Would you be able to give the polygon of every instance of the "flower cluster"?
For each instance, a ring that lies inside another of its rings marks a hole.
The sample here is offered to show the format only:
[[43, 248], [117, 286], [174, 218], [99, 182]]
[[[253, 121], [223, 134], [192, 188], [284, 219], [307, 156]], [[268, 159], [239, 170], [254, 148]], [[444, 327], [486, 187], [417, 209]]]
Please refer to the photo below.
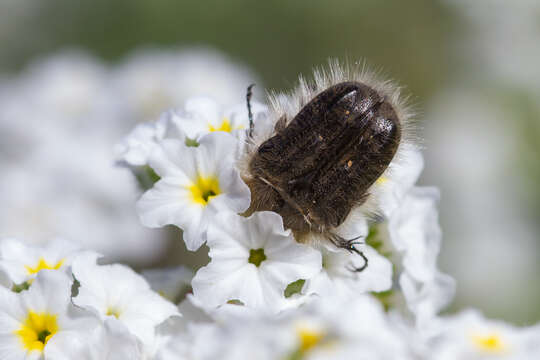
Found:
[[[344, 239], [360, 238], [349, 248], [339, 248], [329, 241], [298, 241], [293, 232], [285, 227], [282, 215], [269, 211], [250, 212], [251, 191], [243, 179], [243, 158], [249, 147], [250, 113], [243, 104], [224, 109], [209, 97], [188, 98], [184, 107], [166, 112], [154, 122], [139, 124], [116, 148], [116, 161], [133, 172], [146, 190], [135, 206], [142, 224], [153, 229], [173, 225], [181, 229], [187, 249], [193, 251], [207, 245], [210, 262], [193, 273], [185, 268], [153, 269], [139, 274], [123, 264], [105, 264], [100, 254], [78, 248], [63, 240], [54, 240], [40, 246], [9, 238], [0, 239], [0, 359], [237, 359], [401, 359], [405, 360], [486, 359], [537, 359], [540, 355], [540, 327], [519, 328], [485, 318], [475, 310], [444, 316], [439, 313], [451, 302], [455, 291], [454, 279], [440, 271], [437, 261], [442, 235], [438, 222], [438, 189], [415, 185], [423, 167], [423, 156], [415, 145], [400, 144], [399, 155], [368, 191], [378, 212], [358, 210], [348, 215], [347, 226], [336, 228]], [[254, 138], [274, 127], [265, 105], [251, 103]]]
[[[496, 321], [486, 319], [478, 312], [469, 310], [455, 316], [433, 317], [429, 323], [415, 324], [398, 309], [388, 311], [388, 303], [381, 303], [381, 297], [359, 291], [352, 297], [340, 291], [322, 296], [310, 296], [300, 302], [288, 293], [289, 305], [278, 313], [273, 312], [282, 302], [277, 287], [298, 276], [321, 277], [322, 271], [312, 276], [321, 255], [314, 251], [307, 251], [298, 263], [303, 262], [305, 266], [275, 262], [289, 249], [291, 256], [303, 253], [299, 245], [287, 241], [288, 234], [280, 231], [270, 235], [275, 242], [285, 241], [284, 246], [270, 246], [267, 259], [252, 253], [249, 260], [260, 265], [268, 261], [267, 274], [257, 273], [257, 266], [239, 265], [238, 277], [246, 279], [241, 292], [224, 265], [225, 279], [218, 275], [206, 282], [206, 288], [197, 285], [204, 295], [188, 295], [176, 306], [164, 297], [167, 287], [175, 297], [186, 290], [171, 284], [189, 284], [192, 274], [184, 268], [161, 270], [153, 270], [148, 282], [128, 267], [119, 264], [99, 265], [99, 254], [74, 249], [61, 240], [53, 240], [48, 246], [36, 247], [14, 239], [3, 239], [0, 243], [1, 286], [0, 292], [0, 359], [152, 359], [161, 360], [184, 359], [351, 359], [490, 359], [535, 359], [540, 353], [540, 327], [518, 328]], [[254, 235], [262, 235], [276, 227], [277, 215], [262, 214], [251, 229]], [[241, 256], [248, 256], [245, 249], [237, 243], [235, 252], [230, 251], [232, 264], [239, 264]], [[219, 225], [229, 229], [228, 237], [232, 226], [242, 227], [242, 221], [234, 222], [229, 214], [230, 223], [222, 220]], [[243, 300], [229, 301], [217, 308], [213, 305], [228, 297], [229, 291]], [[268, 281], [258, 288], [254, 277], [266, 276]], [[260, 222], [264, 215], [270, 215], [270, 221]], [[257, 290], [266, 291], [268, 296], [260, 297]], [[333, 278], [327, 273], [326, 280]]]
[[124, 265], [98, 265], [99, 254], [75, 249], [68, 243], [62, 240], [54, 240], [44, 247], [32, 246], [14, 239], [3, 239], [0, 243], [0, 266], [3, 284], [0, 288], [0, 358], [5, 359], [136, 359], [153, 356], [158, 338], [158, 327], [167, 320], [180, 316], [177, 307], [154, 291], [143, 277]]
[[[280, 215], [270, 212], [257, 212], [248, 217], [242, 216], [250, 204], [250, 191], [241, 178], [237, 163], [245, 146], [245, 130], [249, 125], [246, 106], [219, 111], [217, 104], [206, 98], [195, 98], [187, 101], [185, 110], [167, 112], [156, 122], [139, 125], [118, 147], [118, 160], [136, 171], [151, 168], [157, 179], [142, 196], [136, 207], [143, 224], [150, 227], [162, 227], [169, 224], [181, 227], [187, 248], [193, 251], [205, 243], [210, 249], [211, 262], [196, 273], [192, 285], [195, 298], [206, 307], [218, 308], [234, 300], [256, 310], [277, 313], [312, 296], [325, 296], [338, 292], [345, 296], [392, 291], [395, 278], [403, 289], [409, 308], [421, 318], [434, 316], [452, 297], [454, 286], [452, 279], [438, 271], [436, 263], [441, 237], [437, 221], [436, 202], [439, 196], [436, 189], [413, 186], [423, 167], [422, 155], [414, 146], [404, 146], [402, 160], [391, 163], [391, 177], [380, 178], [373, 187], [386, 220], [377, 222], [369, 221], [367, 216], [357, 215], [351, 227], [342, 235], [348, 237], [361, 236], [367, 239], [362, 249], [370, 265], [362, 272], [350, 272], [351, 266], [360, 267], [364, 260], [353, 253], [336, 247], [330, 243], [299, 244], [289, 230], [285, 229]], [[254, 102], [255, 133], [267, 125], [264, 106]], [[393, 273], [394, 264], [403, 269], [399, 277]], [[285, 297], [289, 286], [296, 289], [294, 296]]]
[[[191, 312], [195, 309], [201, 312], [182, 335], [173, 336], [162, 348], [165, 353], [178, 355], [178, 351], [188, 358], [248, 358], [252, 353], [263, 359], [343, 358], [470, 359], [501, 355], [510, 358], [531, 358], [540, 351], [539, 328], [520, 329], [488, 320], [472, 310], [454, 317], [441, 317], [439, 313], [451, 302], [455, 291], [454, 279], [438, 270], [437, 261], [442, 236], [438, 221], [437, 205], [440, 196], [436, 188], [415, 186], [423, 167], [423, 156], [416, 146], [404, 144], [400, 151], [400, 156], [370, 190], [376, 199], [380, 214], [375, 219], [365, 214], [355, 214], [352, 224], [341, 235], [350, 238], [360, 236], [366, 241], [358, 246], [370, 264], [361, 273], [350, 270], [363, 266], [364, 260], [353, 252], [338, 248], [328, 242], [300, 244], [291, 232], [284, 228], [281, 215], [266, 211], [243, 215], [250, 205], [250, 192], [241, 179], [241, 158], [246, 149], [246, 130], [249, 125], [246, 107], [220, 110], [210, 99], [195, 98], [186, 102], [185, 109], [166, 113], [156, 122], [139, 125], [118, 148], [118, 160], [136, 171], [152, 171], [156, 176], [136, 206], [143, 224], [152, 228], [171, 224], [181, 228], [188, 249], [195, 250], [205, 243], [209, 248], [210, 263], [198, 270], [191, 283], [193, 292], [180, 306]], [[254, 133], [263, 132], [270, 126], [264, 106], [254, 103]], [[200, 349], [203, 337], [208, 346]]]
[[257, 77], [215, 50], [186, 48], [181, 50], [140, 49], [115, 64], [108, 64], [82, 51], [66, 50], [34, 61], [14, 76], [0, 76], [0, 199], [0, 237], [14, 237], [34, 243], [46, 243], [47, 239], [60, 236], [85, 248], [97, 251], [112, 259], [125, 261], [140, 266], [156, 262], [165, 252], [170, 244], [166, 232], [147, 229], [139, 223], [133, 205], [140, 191], [128, 170], [114, 166], [112, 158], [113, 148], [118, 139], [139, 122], [151, 120], [164, 109], [182, 104], [189, 94], [211, 95], [221, 104], [235, 104], [243, 99], [246, 85]]

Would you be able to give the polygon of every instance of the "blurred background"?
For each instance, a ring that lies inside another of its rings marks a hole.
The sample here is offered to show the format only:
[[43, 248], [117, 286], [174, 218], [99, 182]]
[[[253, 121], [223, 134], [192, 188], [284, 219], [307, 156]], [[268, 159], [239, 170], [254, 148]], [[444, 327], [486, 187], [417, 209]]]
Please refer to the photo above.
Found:
[[440, 263], [442, 269], [457, 278], [458, 290], [451, 312], [469, 306], [481, 308], [486, 315], [528, 325], [540, 321], [540, 140], [540, 3], [536, 0], [423, 0], [393, 1], [361, 0], [245, 1], [116, 0], [70, 1], [0, 0], [0, 236], [15, 236], [39, 243], [53, 236], [63, 236], [106, 253], [112, 259], [140, 268], [182, 262], [194, 266], [204, 254], [186, 257], [178, 233], [144, 229], [138, 223], [133, 204], [137, 197], [136, 185], [127, 170], [112, 167], [112, 147], [140, 121], [155, 120], [161, 111], [182, 104], [188, 95], [210, 94], [226, 106], [243, 101], [247, 84], [257, 82], [255, 98], [264, 101], [264, 89], [286, 90], [294, 86], [299, 73], [310, 74], [312, 66], [323, 65], [329, 57], [353, 60], [362, 59], [404, 86], [419, 113], [427, 163], [420, 183], [441, 188], [440, 214], [444, 237]]

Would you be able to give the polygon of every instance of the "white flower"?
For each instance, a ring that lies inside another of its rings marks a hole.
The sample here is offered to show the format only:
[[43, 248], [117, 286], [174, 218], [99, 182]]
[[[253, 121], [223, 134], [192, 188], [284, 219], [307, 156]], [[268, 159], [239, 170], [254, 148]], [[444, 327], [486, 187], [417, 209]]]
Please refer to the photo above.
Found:
[[216, 214], [229, 211], [240, 212], [245, 211], [250, 205], [250, 195], [249, 188], [241, 179], [234, 166], [234, 159], [237, 143], [234, 138], [227, 134], [219, 133], [213, 133], [201, 138], [199, 147], [188, 147], [178, 140], [165, 139], [160, 147], [153, 152], [149, 161], [150, 165], [161, 178], [153, 187], [144, 194], [137, 204], [138, 211], [143, 224], [149, 227], [161, 227], [168, 224], [176, 225], [184, 230], [184, 240], [188, 249], [193, 251], [199, 248], [206, 239], [206, 231]]
[[286, 310], [277, 316], [259, 312], [246, 317], [242, 312], [238, 317], [230, 312], [227, 317], [220, 317], [215, 323], [199, 324], [189, 330], [194, 356], [188, 358], [205, 359], [337, 359], [342, 360], [355, 359], [421, 359], [420, 352], [416, 352], [411, 345], [417, 340], [412, 336], [414, 332], [408, 327], [396, 326], [390, 317], [386, 315], [377, 301], [367, 295], [359, 295], [353, 300], [331, 295], [324, 297], [314, 297], [311, 301], [300, 308]]
[[436, 206], [440, 194], [436, 188], [422, 187], [414, 187], [407, 193], [400, 207], [395, 210], [389, 220], [389, 227], [390, 239], [397, 250], [403, 254], [403, 272], [400, 277], [399, 281], [409, 308], [416, 316], [418, 322], [427, 322], [451, 301], [455, 292], [455, 284], [453, 279], [449, 276], [440, 272], [437, 267], [437, 259], [441, 243], [441, 232], [438, 222], [438, 214]]
[[[204, 135], [216, 131], [228, 132], [241, 137], [239, 132], [244, 133], [249, 129], [249, 121], [247, 107], [245, 103], [226, 109], [222, 110], [216, 101], [210, 98], [202, 97], [197, 98], [190, 98], [186, 102], [183, 110], [178, 112], [179, 120], [177, 124], [184, 133], [191, 139], [198, 140]], [[251, 103], [254, 121], [265, 114], [267, 110], [266, 106], [256, 102]]]
[[[333, 359], [339, 360], [360, 359], [366, 360], [379, 359], [417, 360], [425, 358], [422, 351], [417, 350], [419, 338], [415, 336], [414, 329], [401, 321], [399, 323], [385, 313], [379, 303], [370, 296], [359, 295], [354, 299], [333, 295], [322, 297], [314, 297], [300, 308], [285, 310], [277, 316], [259, 311], [248, 316], [244, 313], [229, 313], [225, 316], [219, 316], [214, 323], [199, 323], [188, 327], [188, 332], [179, 332], [174, 342], [170, 341], [167, 347], [169, 357], [162, 359], [173, 359], [182, 354], [191, 354], [186, 358], [195, 359]], [[185, 343], [186, 336], [191, 347]]]
[[115, 146], [116, 159], [121, 163], [125, 163], [132, 166], [140, 166], [147, 165], [151, 153], [158, 145], [160, 141], [169, 136], [180, 140], [184, 140], [184, 134], [180, 131], [176, 125], [178, 118], [174, 111], [167, 111], [161, 115], [157, 122], [147, 122], [137, 125], [120, 143]]
[[333, 245], [324, 243], [319, 246], [322, 256], [322, 269], [320, 273], [311, 279], [306, 281], [304, 293], [309, 294], [314, 293], [323, 296], [339, 293], [343, 296], [353, 296], [372, 291], [378, 292], [385, 291], [391, 288], [392, 284], [392, 263], [368, 245], [362, 246], [357, 245], [358, 249], [362, 251], [368, 260], [368, 266], [360, 272], [355, 272], [353, 268], [361, 268], [364, 264], [364, 260], [358, 254], [352, 253], [344, 249], [338, 249]]
[[66, 271], [69, 267], [78, 248], [71, 243], [60, 239], [54, 240], [43, 246], [33, 246], [25, 244], [24, 242], [13, 239], [4, 239], [0, 241], [0, 268], [9, 278], [15, 285], [21, 285], [27, 282], [31, 282], [41, 270], [59, 270]]
[[430, 359], [437, 360], [512, 359], [516, 360], [540, 358], [540, 327], [520, 328], [512, 326], [503, 322], [485, 319], [477, 310], [467, 310], [455, 316], [440, 319], [438, 325], [440, 333], [430, 341], [431, 354]]
[[54, 237], [62, 237], [83, 247], [101, 252], [111, 257], [142, 264], [154, 261], [168, 245], [168, 239], [159, 231], [150, 231], [142, 226], [132, 205], [138, 195], [133, 176], [125, 169], [115, 168], [111, 160], [111, 147], [132, 125], [132, 118], [120, 112], [119, 95], [111, 92], [111, 72], [99, 61], [82, 53], [69, 51], [39, 60], [26, 68], [21, 74], [0, 85], [0, 173], [0, 237], [14, 237], [26, 239], [34, 244], [43, 243]]
[[98, 266], [96, 262], [99, 255], [95, 253], [84, 253], [75, 258], [72, 266], [73, 274], [80, 284], [77, 295], [73, 299], [73, 303], [85, 309], [93, 311], [103, 320], [114, 319], [119, 321], [145, 345], [152, 346], [155, 335], [155, 327], [171, 316], [179, 314], [175, 306], [151, 290], [147, 282], [139, 275], [129, 268], [120, 264]]
[[0, 288], [0, 358], [5, 360], [36, 359], [48, 358], [49, 349], [56, 350], [61, 343], [62, 351], [68, 354], [77, 353], [79, 344], [71, 342], [68, 340], [75, 336], [81, 336], [83, 332], [91, 331], [98, 326], [98, 321], [91, 313], [87, 313], [73, 306], [70, 300], [71, 292], [71, 280], [66, 274], [56, 271], [45, 270], [39, 273], [29, 290], [16, 294], [4, 288]]
[[295, 328], [299, 342], [298, 346], [309, 358], [350, 359], [351, 354], [355, 354], [354, 358], [363, 359], [408, 359], [411, 351], [412, 331], [408, 333], [397, 327], [384, 311], [378, 301], [367, 295], [359, 295], [354, 300], [332, 295], [312, 301], [304, 311], [296, 315], [294, 322]]
[[271, 212], [257, 212], [247, 219], [232, 213], [218, 215], [209, 227], [208, 236], [209, 255], [212, 261], [197, 272], [192, 282], [194, 296], [206, 306], [215, 307], [225, 304], [231, 300], [238, 300], [247, 306], [275, 313], [288, 305], [283, 291], [292, 282], [302, 279], [309, 279], [321, 270], [321, 256], [319, 252], [308, 246], [296, 243], [289, 230], [284, 231], [282, 219], [278, 214]]
[[[170, 110], [162, 114], [157, 122], [148, 122], [137, 125], [120, 143], [115, 146], [116, 159], [120, 165], [137, 166], [147, 165], [150, 155], [163, 139], [168, 138], [181, 140], [182, 142], [199, 140], [202, 136], [215, 131], [228, 132], [243, 141], [249, 126], [247, 107], [245, 103], [234, 106], [221, 111], [219, 105], [210, 98], [188, 98], [183, 109]], [[252, 107], [254, 122], [258, 127], [263, 126], [267, 109], [264, 105], [253, 102]]]

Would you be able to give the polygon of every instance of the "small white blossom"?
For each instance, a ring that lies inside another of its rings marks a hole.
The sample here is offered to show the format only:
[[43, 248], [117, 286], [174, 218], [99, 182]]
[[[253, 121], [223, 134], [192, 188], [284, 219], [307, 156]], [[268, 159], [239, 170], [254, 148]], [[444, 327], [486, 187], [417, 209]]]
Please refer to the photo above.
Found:
[[247, 219], [232, 213], [218, 215], [209, 227], [208, 234], [211, 262], [197, 272], [192, 282], [194, 296], [206, 306], [217, 307], [233, 300], [241, 301], [245, 306], [259, 309], [263, 311], [276, 312], [287, 306], [284, 291], [288, 284], [301, 279], [309, 279], [321, 270], [321, 254], [307, 245], [298, 244], [288, 230], [284, 230], [282, 219], [278, 214], [271, 212], [257, 212]]
[[413, 355], [412, 342], [414, 341], [412, 329], [406, 329], [408, 332], [394, 325], [392, 319], [386, 314], [377, 300], [367, 295], [360, 295], [352, 300], [339, 296], [331, 296], [331, 295], [309, 304], [303, 313], [297, 314], [295, 322], [299, 341], [299, 347], [307, 354], [307, 358], [322, 359], [350, 359], [353, 353], [355, 359], [417, 359]]
[[176, 225], [184, 230], [184, 240], [188, 249], [193, 251], [197, 249], [204, 243], [208, 226], [218, 213], [231, 211], [236, 212], [243, 212], [250, 206], [250, 192], [246, 184], [242, 181], [238, 172], [233, 166], [237, 142], [234, 138], [227, 134], [219, 133], [213, 133], [201, 138], [199, 147], [188, 147], [178, 140], [168, 139], [164, 140], [161, 146], [153, 152], [149, 161], [150, 165], [161, 178], [151, 189], [147, 191], [137, 203], [137, 207], [142, 223], [149, 227], [160, 227], [170, 224]]
[[[177, 112], [179, 119], [177, 123], [179, 127], [190, 139], [197, 140], [206, 134], [217, 131], [227, 132], [242, 137], [243, 133], [249, 129], [249, 120], [247, 106], [245, 103], [234, 106], [226, 109], [222, 109], [217, 102], [210, 98], [202, 97], [197, 98], [191, 98], [187, 100], [183, 109]], [[256, 102], [252, 102], [251, 105], [254, 120], [264, 116], [267, 110], [266, 106]]]
[[436, 206], [439, 196], [438, 189], [426, 187], [414, 187], [408, 192], [399, 208], [394, 211], [389, 221], [389, 227], [390, 239], [397, 250], [403, 254], [403, 271], [399, 280], [409, 308], [416, 316], [418, 322], [428, 322], [443, 308], [452, 300], [455, 292], [455, 284], [453, 279], [449, 276], [440, 272], [437, 266], [437, 259], [441, 244], [441, 232], [438, 222], [438, 214]]
[[125, 163], [132, 166], [140, 166], [147, 165], [151, 153], [158, 145], [160, 141], [167, 137], [176, 138], [180, 140], [184, 140], [184, 134], [178, 130], [177, 124], [178, 118], [174, 111], [169, 111], [162, 114], [158, 120], [154, 122], [147, 122], [137, 125], [120, 143], [115, 146], [116, 159], [120, 164]]
[[[246, 104], [244, 103], [225, 109], [222, 114], [219, 104], [208, 98], [188, 98], [184, 108], [168, 111], [162, 114], [156, 122], [147, 122], [137, 125], [115, 148], [116, 158], [119, 164], [125, 164], [136, 167], [146, 165], [152, 152], [164, 138], [178, 139], [183, 142], [190, 142], [197, 141], [203, 136], [212, 132], [219, 131], [230, 133], [243, 142], [249, 128], [249, 124]], [[263, 126], [267, 109], [264, 105], [253, 102], [252, 107], [254, 122], [258, 128]]]
[[79, 337], [96, 328], [99, 323], [95, 316], [73, 306], [70, 300], [72, 280], [65, 274], [57, 271], [45, 270], [39, 273], [29, 289], [18, 294], [4, 288], [0, 288], [0, 358], [7, 360], [32, 359], [42, 359], [49, 358], [49, 349], [54, 353], [57, 347], [62, 345], [64, 353], [73, 354], [79, 351], [80, 343], [68, 341], [74, 337]]
[[96, 262], [99, 255], [95, 253], [85, 253], [78, 256], [73, 262], [72, 268], [74, 277], [79, 281], [78, 295], [73, 298], [73, 303], [85, 309], [93, 311], [104, 321], [110, 319], [119, 321], [145, 345], [152, 346], [155, 338], [155, 327], [170, 317], [179, 314], [175, 306], [153, 291], [145, 280], [128, 267], [119, 264], [98, 266]]
[[188, 332], [191, 339], [192, 349], [192, 359], [333, 359], [343, 360], [354, 359], [394, 359], [405, 360], [422, 359], [421, 352], [414, 350], [412, 342], [417, 342], [411, 327], [396, 326], [390, 317], [386, 315], [378, 302], [369, 296], [359, 295], [353, 300], [338, 296], [316, 297], [300, 308], [286, 310], [277, 316], [259, 312], [248, 316], [243, 313], [237, 315], [230, 313], [225, 317], [221, 317], [214, 323], [205, 323], [190, 327]]
[[26, 244], [21, 241], [13, 239], [2, 239], [0, 242], [0, 270], [7, 275], [16, 286], [33, 280], [41, 270], [58, 270], [67, 271], [71, 263], [73, 257], [78, 249], [74, 244], [60, 239], [56, 239], [42, 246], [34, 246]]
[[536, 359], [540, 358], [540, 327], [520, 328], [498, 321], [486, 319], [477, 311], [469, 310], [457, 315], [440, 319], [437, 324], [439, 332], [429, 343], [432, 350], [429, 358], [435, 360], [465, 360], [510, 359], [515, 360]]

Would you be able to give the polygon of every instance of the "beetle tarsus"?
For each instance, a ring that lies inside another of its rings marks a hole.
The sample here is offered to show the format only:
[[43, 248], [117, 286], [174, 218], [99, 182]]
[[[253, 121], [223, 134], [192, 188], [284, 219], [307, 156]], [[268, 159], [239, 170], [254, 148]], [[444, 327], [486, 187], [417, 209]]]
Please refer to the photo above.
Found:
[[345, 239], [340, 236], [335, 234], [331, 234], [329, 238], [330, 240], [336, 247], [344, 249], [350, 252], [350, 253], [354, 253], [358, 255], [363, 258], [364, 263], [361, 267], [356, 267], [350, 263], [347, 269], [356, 273], [364, 271], [368, 265], [368, 260], [364, 253], [356, 248], [355, 245], [365, 244], [363, 241], [358, 241], [358, 239], [363, 239], [365, 236], [359, 236], [352, 239]]

